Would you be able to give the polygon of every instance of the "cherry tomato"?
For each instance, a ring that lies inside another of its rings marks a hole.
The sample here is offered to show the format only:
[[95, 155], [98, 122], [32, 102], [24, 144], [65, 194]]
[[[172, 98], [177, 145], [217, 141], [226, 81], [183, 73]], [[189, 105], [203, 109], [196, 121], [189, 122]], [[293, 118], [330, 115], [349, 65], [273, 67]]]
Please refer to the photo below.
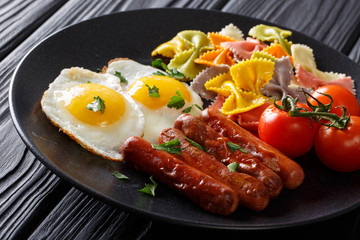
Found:
[[[325, 104], [326, 104], [330, 103], [330, 99], [324, 95], [323, 95], [318, 92], [329, 94], [333, 99], [333, 103], [332, 108], [329, 112], [337, 114], [338, 116], [342, 116], [343, 112], [343, 108], [334, 108], [337, 106], [343, 106], [347, 108], [347, 115], [350, 114], [353, 116], [359, 116], [360, 114], [360, 109], [358, 101], [354, 95], [349, 91], [345, 88], [337, 85], [327, 85], [317, 88], [312, 95], [312, 96], [316, 98], [321, 102]], [[318, 104], [315, 100], [310, 97], [309, 96], [308, 101], [313, 105], [318, 105]]]
[[[260, 117], [258, 127], [258, 131], [260, 139], [278, 149], [290, 158], [294, 158], [303, 155], [311, 149], [314, 143], [314, 137], [319, 127], [314, 121], [311, 125], [309, 118], [299, 117], [290, 117], [288, 112], [278, 109], [273, 105], [266, 108]], [[297, 103], [298, 107], [306, 108], [305, 104]]]
[[349, 125], [343, 130], [338, 129], [333, 127], [321, 126], [318, 132], [315, 137], [315, 150], [317, 155], [322, 162], [328, 167], [334, 170], [344, 172], [351, 172], [360, 169], [360, 117], [356, 116], [351, 116]]

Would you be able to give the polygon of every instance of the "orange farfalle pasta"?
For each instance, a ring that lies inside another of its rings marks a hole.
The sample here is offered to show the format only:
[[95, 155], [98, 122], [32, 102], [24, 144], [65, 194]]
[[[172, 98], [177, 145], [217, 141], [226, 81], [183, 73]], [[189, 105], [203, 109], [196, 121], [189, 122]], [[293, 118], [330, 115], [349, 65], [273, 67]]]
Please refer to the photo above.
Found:
[[236, 40], [232, 38], [218, 33], [211, 32], [207, 35], [211, 43], [214, 46], [214, 50], [206, 52], [194, 61], [196, 63], [211, 66], [222, 65], [226, 65], [231, 66], [235, 64], [235, 60], [232, 58], [231, 53], [228, 48], [224, 48], [219, 45], [224, 42], [232, 42], [236, 41]]
[[230, 56], [230, 52], [228, 48], [224, 49], [219, 49], [207, 52], [206, 52], [194, 61], [197, 63], [211, 66], [220, 65], [224, 65], [233, 66], [231, 65], [235, 64], [235, 60]]
[[269, 54], [275, 57], [275, 58], [279, 59], [283, 57], [289, 57], [290, 60], [292, 65], [294, 64], [293, 57], [286, 53], [286, 52], [281, 46], [280, 44], [277, 43], [273, 44], [272, 44], [266, 48], [261, 51]]
[[221, 110], [224, 114], [231, 115], [248, 111], [262, 105], [267, 101], [267, 97], [261, 93], [261, 88], [271, 80], [274, 69], [274, 62], [263, 59], [254, 59], [250, 60], [246, 60], [232, 66], [229, 72], [219, 75], [216, 77], [211, 79], [205, 83], [205, 88], [208, 90], [213, 91], [227, 98], [226, 99]]
[[235, 39], [218, 33], [211, 32], [207, 34], [207, 35], [215, 49], [222, 49], [222, 47], [220, 46], [222, 42], [233, 42], [237, 41]]

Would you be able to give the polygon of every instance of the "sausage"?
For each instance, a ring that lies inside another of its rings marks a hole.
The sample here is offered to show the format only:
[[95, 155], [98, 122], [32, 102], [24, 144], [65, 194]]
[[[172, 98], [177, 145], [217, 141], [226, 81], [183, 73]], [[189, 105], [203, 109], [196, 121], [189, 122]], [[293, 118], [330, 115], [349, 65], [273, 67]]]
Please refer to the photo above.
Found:
[[157, 180], [170, 187], [176, 190], [190, 199], [204, 209], [215, 214], [228, 215], [232, 213], [238, 208], [239, 202], [239, 196], [233, 189], [213, 178], [183, 162], [165, 151], [154, 149], [150, 143], [138, 137], [130, 137], [123, 143], [121, 150], [122, 155], [126, 164], [135, 169], [146, 173], [152, 176]]
[[260, 160], [267, 166], [277, 173], [282, 179], [284, 187], [290, 189], [294, 189], [300, 186], [304, 179], [305, 174], [301, 166], [292, 160], [275, 148], [256, 137], [244, 129], [224, 115], [217, 109], [210, 107], [201, 112], [200, 118], [201, 120], [218, 132], [243, 148]]
[[215, 157], [219, 161], [226, 165], [236, 162], [240, 165], [237, 171], [248, 174], [260, 180], [267, 188], [271, 199], [272, 199], [279, 195], [282, 189], [283, 185], [281, 178], [276, 173], [266, 166], [259, 160], [250, 154], [239, 151], [230, 151], [227, 143], [231, 141], [227, 138], [222, 136], [221, 135], [198, 118], [188, 114], [183, 114], [177, 118], [174, 124], [174, 128], [181, 130], [185, 136], [197, 142], [206, 148], [208, 153]]
[[168, 142], [177, 138], [180, 142], [180, 147], [183, 149], [179, 158], [186, 163], [194, 167], [216, 179], [224, 183], [236, 191], [239, 195], [239, 204], [252, 210], [259, 211], [265, 209], [269, 202], [269, 194], [267, 188], [257, 179], [244, 173], [232, 172], [223, 164], [207, 153], [194, 146], [188, 141], [180, 130], [170, 128], [162, 131], [160, 135], [159, 142]]

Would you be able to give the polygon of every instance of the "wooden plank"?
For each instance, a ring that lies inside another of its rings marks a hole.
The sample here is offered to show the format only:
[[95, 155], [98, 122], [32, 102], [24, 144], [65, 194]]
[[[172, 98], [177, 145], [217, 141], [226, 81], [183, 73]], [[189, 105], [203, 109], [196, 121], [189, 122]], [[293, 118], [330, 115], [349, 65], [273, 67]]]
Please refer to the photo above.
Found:
[[0, 60], [2, 59], [12, 50], [27, 37], [36, 29], [50, 16], [61, 6], [63, 5], [66, 0], [59, 0], [43, 1], [39, 0], [35, 1], [11, 0], [2, 0], [0, 8]]
[[310, 36], [346, 54], [348, 54], [356, 39], [358, 33], [360, 21], [360, 5], [358, 0], [338, 1], [321, 0], [313, 1], [281, 0], [254, 0], [250, 1], [244, 0], [230, 0], [222, 9], [222, 11], [258, 18], [264, 20], [290, 28]]
[[[349, 54], [349, 58], [360, 64], [360, 38], [359, 36], [358, 40], [357, 40]], [[360, 30], [358, 33], [360, 34]]]
[[116, 239], [138, 239], [142, 234], [143, 229], [146, 229], [151, 226], [151, 222], [145, 219], [138, 218], [131, 215], [116, 208], [113, 208], [94, 199], [89, 196], [74, 189], [72, 189], [54, 209], [42, 223], [33, 233], [28, 239]]

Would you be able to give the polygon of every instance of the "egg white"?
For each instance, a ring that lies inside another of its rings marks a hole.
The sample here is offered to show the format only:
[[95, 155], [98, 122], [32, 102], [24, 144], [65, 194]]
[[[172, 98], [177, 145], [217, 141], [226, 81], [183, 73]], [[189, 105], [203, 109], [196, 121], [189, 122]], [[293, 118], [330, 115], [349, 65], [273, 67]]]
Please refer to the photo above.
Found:
[[[144, 131], [144, 115], [132, 98], [122, 91], [119, 78], [111, 74], [105, 73], [97, 73], [78, 67], [62, 70], [60, 74], [49, 86], [48, 90], [45, 92], [41, 101], [41, 106], [44, 112], [54, 125], [58, 126], [60, 130], [64, 132], [88, 150], [105, 158], [113, 160], [121, 160], [122, 158], [120, 151], [123, 142], [130, 136], [142, 136]], [[65, 106], [65, 102], [69, 100], [72, 93], [68, 91], [69, 88], [88, 82], [100, 84], [112, 89], [122, 95], [125, 102], [125, 111], [123, 116], [116, 122], [104, 127], [96, 126], [82, 122], [72, 115]]]
[[[156, 109], [152, 109], [148, 108], [138, 101], [134, 100], [140, 108], [144, 114], [145, 118], [145, 125], [143, 138], [153, 144], [157, 144], [159, 136], [162, 130], [172, 127], [177, 117], [181, 115], [184, 109], [193, 105], [196, 104], [201, 107], [204, 106], [200, 96], [191, 89], [187, 84], [182, 82], [191, 96], [191, 102], [185, 102], [185, 105], [181, 109], [170, 108], [166, 106]], [[126, 91], [134, 82], [143, 77], [150, 76], [154, 73], [161, 70], [156, 68], [146, 65], [141, 64], [132, 60], [126, 59], [117, 59], [110, 62], [107, 68], [106, 72], [113, 74], [117, 71], [128, 81], [128, 84], [121, 84], [121, 87]], [[196, 107], [192, 107], [190, 114], [197, 116], [199, 116], [201, 110]], [[176, 95], [175, 90], [173, 95]]]
[[132, 60], [123, 58], [119, 58], [109, 62], [109, 63], [106, 69], [106, 73], [115, 74], [115, 72], [120, 72], [123, 77], [129, 82], [127, 83], [121, 83], [121, 88], [122, 86], [123, 90], [127, 90], [136, 80], [142, 77], [149, 76], [158, 71], [159, 71], [165, 74], [165, 72], [151, 66], [142, 64]]

